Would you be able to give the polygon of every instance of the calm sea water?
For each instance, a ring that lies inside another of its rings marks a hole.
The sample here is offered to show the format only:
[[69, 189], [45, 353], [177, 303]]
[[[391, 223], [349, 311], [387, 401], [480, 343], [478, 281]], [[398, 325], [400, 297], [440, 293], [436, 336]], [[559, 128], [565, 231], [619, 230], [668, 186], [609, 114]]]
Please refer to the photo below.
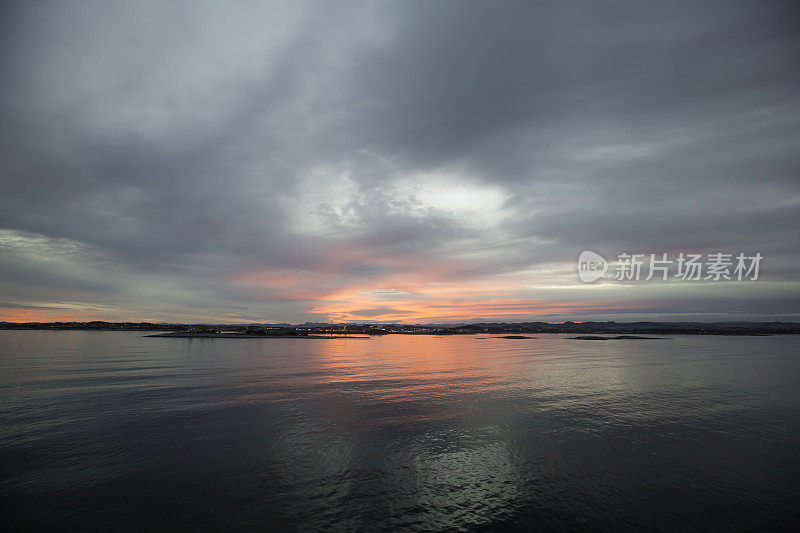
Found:
[[338, 530], [347, 531], [532, 530], [790, 530], [800, 522], [800, 351], [797, 336], [754, 337], [678, 336], [662, 340], [584, 342], [550, 334], [527, 340], [466, 337], [390, 336], [364, 340], [143, 338], [139, 332], [0, 331], [0, 504], [3, 529], [106, 530]]

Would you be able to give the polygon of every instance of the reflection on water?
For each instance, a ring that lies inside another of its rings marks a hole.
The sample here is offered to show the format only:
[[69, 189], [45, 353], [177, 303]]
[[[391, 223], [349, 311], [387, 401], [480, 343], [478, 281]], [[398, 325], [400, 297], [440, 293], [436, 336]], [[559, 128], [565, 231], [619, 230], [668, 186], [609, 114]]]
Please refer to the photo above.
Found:
[[0, 423], [0, 495], [5, 526], [70, 529], [131, 529], [154, 528], [338, 530], [444, 530], [553, 528], [588, 529], [786, 529], [800, 518], [796, 439], [800, 426], [800, 364], [794, 337], [679, 337], [655, 341], [583, 342], [549, 334], [526, 340], [473, 337], [388, 336], [370, 339], [162, 339], [117, 332], [1, 331], [0, 336]]

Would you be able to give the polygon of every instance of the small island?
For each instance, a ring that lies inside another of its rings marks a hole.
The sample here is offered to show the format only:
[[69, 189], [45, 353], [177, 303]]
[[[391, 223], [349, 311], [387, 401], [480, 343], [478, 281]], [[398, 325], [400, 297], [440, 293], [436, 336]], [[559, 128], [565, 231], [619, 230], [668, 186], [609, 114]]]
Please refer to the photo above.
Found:
[[145, 335], [145, 337], [195, 338], [236, 339], [248, 338], [253, 339], [276, 338], [323, 339], [343, 338], [352, 339], [370, 339], [369, 335], [355, 335], [335, 332], [328, 334], [309, 334], [305, 332], [287, 333], [265, 333], [259, 334], [244, 332], [210, 332], [188, 331], [177, 331], [157, 334]]
[[653, 340], [666, 339], [663, 337], [649, 337], [633, 335], [620, 335], [611, 337], [607, 337], [592, 335], [587, 335], [585, 336], [569, 337], [569, 339], [576, 340], [591, 340], [595, 341], [614, 340]]

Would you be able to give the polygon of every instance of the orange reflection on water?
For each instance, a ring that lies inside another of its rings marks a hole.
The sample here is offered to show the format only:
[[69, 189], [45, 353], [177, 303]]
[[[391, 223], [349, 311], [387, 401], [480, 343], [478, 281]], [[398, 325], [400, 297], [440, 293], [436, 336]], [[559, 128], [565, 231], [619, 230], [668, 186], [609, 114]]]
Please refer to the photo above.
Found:
[[[391, 401], [430, 399], [472, 394], [509, 386], [517, 382], [520, 376], [515, 374], [516, 366], [508, 364], [509, 359], [523, 358], [527, 352], [521, 344], [509, 352], [508, 340], [481, 336], [387, 335], [363, 339], [337, 339], [321, 340], [313, 345], [325, 383], [340, 384], [342, 389]], [[517, 342], [537, 342], [532, 339]]]

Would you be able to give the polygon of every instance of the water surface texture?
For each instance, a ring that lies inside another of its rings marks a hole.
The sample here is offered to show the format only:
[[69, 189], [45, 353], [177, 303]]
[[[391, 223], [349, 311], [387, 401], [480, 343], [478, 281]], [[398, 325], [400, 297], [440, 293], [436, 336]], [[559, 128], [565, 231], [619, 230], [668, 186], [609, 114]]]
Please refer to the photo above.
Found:
[[552, 334], [532, 339], [482, 338], [478, 336], [389, 336], [370, 339], [206, 339], [144, 338], [140, 332], [0, 331], [0, 501], [3, 529], [114, 530], [170, 529], [191, 530], [389, 531], [486, 530], [790, 530], [800, 519], [800, 355], [796, 336], [753, 337], [677, 336], [662, 340], [579, 341]]

